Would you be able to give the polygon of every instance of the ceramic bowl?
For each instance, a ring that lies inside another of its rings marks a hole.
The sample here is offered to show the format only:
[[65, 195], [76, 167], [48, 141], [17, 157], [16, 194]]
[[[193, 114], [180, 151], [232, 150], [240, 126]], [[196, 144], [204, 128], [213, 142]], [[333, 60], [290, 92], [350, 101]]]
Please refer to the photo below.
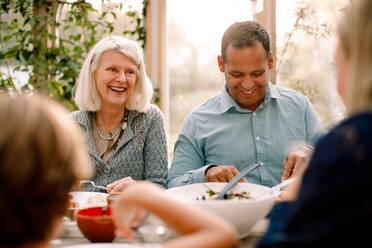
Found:
[[175, 187], [167, 190], [166, 193], [183, 200], [190, 201], [196, 205], [204, 208], [227, 220], [235, 227], [239, 234], [240, 238], [246, 237], [249, 233], [252, 227], [260, 220], [267, 216], [275, 203], [276, 195], [271, 194], [271, 188], [256, 184], [248, 183], [238, 183], [232, 190], [233, 193], [249, 192], [251, 196], [251, 199], [237, 200], [209, 200], [208, 190], [211, 189], [216, 192], [220, 192], [227, 183], [199, 183], [179, 187]]
[[107, 242], [112, 242], [115, 238], [115, 228], [113, 220], [111, 214], [111, 208], [108, 206], [103, 206], [99, 207], [96, 207], [81, 209], [76, 212], [75, 217], [77, 224], [80, 230], [85, 237], [92, 242], [96, 243]]
[[69, 202], [68, 207], [66, 212], [66, 216], [71, 220], [75, 220], [75, 212], [76, 212], [80, 209], [92, 207], [105, 206], [109, 203], [107, 203], [107, 198], [108, 194], [106, 193], [92, 192], [74, 191], [69, 193]]

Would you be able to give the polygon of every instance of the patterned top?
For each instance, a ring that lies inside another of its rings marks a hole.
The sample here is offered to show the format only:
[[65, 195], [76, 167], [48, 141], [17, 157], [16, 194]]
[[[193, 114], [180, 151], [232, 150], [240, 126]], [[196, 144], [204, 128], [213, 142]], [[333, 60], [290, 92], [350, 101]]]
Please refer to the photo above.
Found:
[[332, 130], [324, 138], [320, 139], [315, 148], [313, 156], [305, 173], [297, 201], [291, 202], [283, 202], [277, 205], [271, 213], [269, 229], [258, 245], [259, 248], [270, 247], [369, 247], [371, 232], [370, 226], [372, 219], [372, 182], [371, 178], [372, 172], [372, 112], [356, 115], [343, 122]]
[[[129, 176], [136, 180], [148, 180], [161, 186], [166, 188], [166, 180], [168, 168], [168, 158], [167, 141], [165, 129], [164, 116], [156, 105], [152, 105], [147, 113], [140, 113], [136, 111], [130, 110], [128, 114], [128, 126], [124, 130], [117, 146], [108, 163], [105, 163], [99, 155], [94, 142], [92, 131], [91, 120], [92, 112], [80, 111], [74, 111], [71, 115], [80, 125], [85, 133], [86, 144], [95, 169], [95, 174], [92, 179], [97, 185], [106, 185], [125, 177]], [[101, 191], [86, 183], [84, 190], [91, 191]]]
[[264, 100], [254, 112], [240, 107], [227, 92], [225, 87], [221, 93], [197, 107], [184, 121], [174, 149], [174, 156], [168, 177], [168, 187], [172, 187], [187, 184], [205, 182], [205, 171], [211, 164], [220, 165], [234, 165], [240, 172], [246, 167], [258, 163], [264, 164], [252, 172], [246, 177], [249, 182], [270, 186], [280, 183], [283, 170], [282, 164], [288, 153], [295, 146], [306, 144], [313, 144], [323, 133], [320, 121], [307, 97], [293, 90], [276, 86], [268, 83]]

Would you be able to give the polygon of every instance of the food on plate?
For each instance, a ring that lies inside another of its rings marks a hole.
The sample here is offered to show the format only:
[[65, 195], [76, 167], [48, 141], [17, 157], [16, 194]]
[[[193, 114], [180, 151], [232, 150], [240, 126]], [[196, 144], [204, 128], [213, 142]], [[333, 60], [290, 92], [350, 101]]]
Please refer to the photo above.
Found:
[[87, 201], [84, 205], [84, 208], [92, 207], [101, 206], [107, 205], [107, 200], [106, 196], [105, 196], [101, 194], [95, 194], [95, 195], [88, 197]]
[[103, 206], [107, 205], [107, 194], [100, 193], [84, 192], [74, 192], [71, 194], [69, 194], [69, 199], [68, 208], [80, 208], [78, 209], [86, 208]]
[[[230, 192], [225, 194], [223, 198], [223, 199], [228, 200], [236, 200], [251, 199], [251, 195], [250, 192], [243, 191], [239, 193]], [[208, 195], [208, 197], [202, 196], [201, 198], [197, 197], [196, 199], [197, 201], [202, 200], [214, 200], [218, 198], [219, 193], [204, 185], [208, 189], [206, 192]]]

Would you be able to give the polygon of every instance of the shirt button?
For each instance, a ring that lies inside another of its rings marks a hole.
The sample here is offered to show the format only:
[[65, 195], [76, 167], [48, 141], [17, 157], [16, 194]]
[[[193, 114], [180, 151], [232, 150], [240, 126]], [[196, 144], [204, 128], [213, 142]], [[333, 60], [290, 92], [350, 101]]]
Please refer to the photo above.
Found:
[[260, 140], [260, 137], [258, 136], [257, 135], [256, 140]]
[[106, 166], [105, 166], [103, 170], [105, 174], [106, 173], [109, 173], [110, 172], [110, 168]]

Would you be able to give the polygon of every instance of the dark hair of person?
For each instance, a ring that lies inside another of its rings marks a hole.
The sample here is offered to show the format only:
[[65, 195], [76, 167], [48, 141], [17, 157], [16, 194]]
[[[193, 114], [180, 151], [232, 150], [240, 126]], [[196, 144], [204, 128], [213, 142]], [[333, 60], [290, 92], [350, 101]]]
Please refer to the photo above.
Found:
[[52, 235], [57, 217], [62, 218], [65, 214], [68, 202], [68, 193], [74, 186], [79, 176], [78, 165], [80, 155], [79, 144], [76, 140], [80, 137], [74, 131], [62, 108], [51, 100], [32, 96], [20, 96], [10, 97], [6, 95], [0, 95], [0, 222], [0, 247], [13, 247], [28, 244], [34, 244], [47, 240]]
[[263, 46], [266, 52], [266, 59], [269, 59], [270, 51], [270, 39], [268, 34], [261, 24], [251, 21], [247, 21], [243, 22], [237, 22], [231, 25], [225, 32], [222, 39], [221, 50], [221, 56], [224, 63], [228, 63], [226, 52], [228, 45], [230, 45], [235, 48], [242, 48], [256, 45], [257, 42], [260, 42]]

